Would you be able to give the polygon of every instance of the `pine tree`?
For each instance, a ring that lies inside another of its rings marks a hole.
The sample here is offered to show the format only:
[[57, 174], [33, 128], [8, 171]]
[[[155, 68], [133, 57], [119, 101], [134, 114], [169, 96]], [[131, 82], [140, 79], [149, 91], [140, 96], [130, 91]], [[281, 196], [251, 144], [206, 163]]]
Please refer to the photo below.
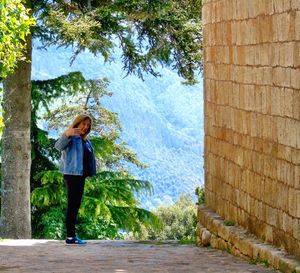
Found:
[[[107, 91], [108, 81], [104, 79], [85, 81], [80, 72], [73, 72], [55, 79], [43, 81], [33, 81], [33, 92], [32, 131], [33, 163], [31, 171], [33, 222], [33, 236], [60, 239], [64, 237], [64, 212], [66, 204], [66, 194], [62, 176], [58, 171], [56, 163], [60, 156], [53, 148], [54, 139], [48, 138], [48, 132], [37, 127], [38, 113], [42, 108], [47, 110], [46, 116], [50, 127], [65, 129], [71, 122], [76, 114], [86, 112], [94, 118], [93, 128], [90, 134], [99, 171], [95, 177], [87, 179], [83, 201], [79, 215], [80, 224], [78, 230], [86, 238], [111, 239], [120, 238], [120, 229], [131, 231], [135, 233], [141, 233], [143, 227], [151, 227], [155, 230], [160, 227], [160, 222], [156, 216], [147, 210], [138, 207], [139, 203], [134, 194], [151, 194], [153, 189], [150, 182], [136, 179], [127, 171], [124, 161], [142, 168], [146, 167], [137, 158], [136, 154], [129, 149], [120, 137], [121, 125], [116, 113], [111, 112], [100, 104], [103, 96], [112, 96], [112, 93]], [[50, 112], [58, 98], [64, 101], [68, 101], [68, 104], [64, 103]]]

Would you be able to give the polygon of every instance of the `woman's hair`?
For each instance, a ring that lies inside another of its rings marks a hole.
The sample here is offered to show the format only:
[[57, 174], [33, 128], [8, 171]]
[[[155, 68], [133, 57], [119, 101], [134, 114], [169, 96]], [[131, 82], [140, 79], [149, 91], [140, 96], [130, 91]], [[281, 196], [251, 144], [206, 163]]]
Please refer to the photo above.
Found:
[[91, 117], [92, 116], [90, 116], [86, 114], [81, 114], [77, 116], [76, 116], [74, 120], [71, 125], [71, 128], [77, 128], [80, 123], [81, 122], [87, 119], [91, 120], [90, 121], [90, 126], [88, 130], [84, 136], [83, 135], [83, 139], [87, 139], [86, 138], [90, 131], [92, 126], [93, 121]]

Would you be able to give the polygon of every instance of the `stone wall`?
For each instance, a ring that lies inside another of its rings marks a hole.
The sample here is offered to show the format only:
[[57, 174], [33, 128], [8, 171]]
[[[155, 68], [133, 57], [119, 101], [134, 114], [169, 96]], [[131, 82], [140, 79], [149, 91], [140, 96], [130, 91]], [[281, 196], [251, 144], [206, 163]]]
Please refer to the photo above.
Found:
[[206, 205], [226, 219], [241, 225], [260, 238], [277, 246], [283, 247], [289, 252], [300, 258], [300, 0], [203, 0], [204, 46], [204, 81], [205, 103], [205, 183]]

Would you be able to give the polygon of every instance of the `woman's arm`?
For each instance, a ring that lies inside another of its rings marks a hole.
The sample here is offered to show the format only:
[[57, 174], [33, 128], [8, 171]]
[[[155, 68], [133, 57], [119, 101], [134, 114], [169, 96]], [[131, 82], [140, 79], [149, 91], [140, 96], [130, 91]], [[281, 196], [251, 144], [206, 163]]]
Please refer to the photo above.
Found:
[[82, 133], [81, 129], [77, 128], [70, 128], [72, 127], [68, 128], [56, 142], [55, 144], [55, 148], [60, 151], [64, 150], [66, 148], [70, 141], [70, 137], [76, 135], [80, 135]]
[[61, 151], [65, 149], [69, 143], [71, 139], [67, 137], [65, 133], [63, 133], [60, 138], [56, 141], [55, 146], [55, 148], [59, 151]]

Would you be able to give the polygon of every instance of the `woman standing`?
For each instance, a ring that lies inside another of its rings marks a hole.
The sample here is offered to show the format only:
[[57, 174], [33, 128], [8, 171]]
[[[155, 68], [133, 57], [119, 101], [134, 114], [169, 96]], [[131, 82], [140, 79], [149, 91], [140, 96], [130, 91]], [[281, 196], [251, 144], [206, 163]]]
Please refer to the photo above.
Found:
[[62, 135], [55, 144], [55, 148], [61, 152], [60, 170], [64, 176], [67, 189], [67, 199], [68, 199], [66, 215], [66, 227], [67, 233], [66, 244], [86, 244], [86, 241], [81, 240], [77, 235], [76, 237], [75, 227], [77, 216], [80, 206], [84, 190], [85, 178], [96, 174], [96, 165], [93, 148], [91, 143], [87, 138], [92, 126], [92, 119], [89, 115], [81, 114], [76, 117], [71, 125]]

